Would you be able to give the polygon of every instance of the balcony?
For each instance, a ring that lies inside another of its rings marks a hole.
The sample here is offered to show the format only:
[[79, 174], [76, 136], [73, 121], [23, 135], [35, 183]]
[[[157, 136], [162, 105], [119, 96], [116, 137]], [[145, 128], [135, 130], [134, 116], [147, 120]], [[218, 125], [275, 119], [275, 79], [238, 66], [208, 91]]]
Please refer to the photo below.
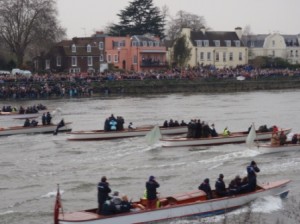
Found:
[[166, 62], [158, 61], [146, 60], [142, 60], [140, 63], [140, 67], [145, 67], [143, 68], [150, 67], [158, 67], [163, 68], [168, 66], [168, 63]]

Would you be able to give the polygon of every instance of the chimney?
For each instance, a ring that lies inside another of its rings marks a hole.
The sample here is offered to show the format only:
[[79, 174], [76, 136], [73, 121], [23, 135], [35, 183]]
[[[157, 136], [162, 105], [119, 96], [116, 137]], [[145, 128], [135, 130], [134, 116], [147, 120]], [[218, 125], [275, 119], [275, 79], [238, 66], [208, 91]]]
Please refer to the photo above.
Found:
[[241, 40], [242, 36], [242, 28], [241, 27], [237, 27], [236, 26], [235, 31], [239, 39]]

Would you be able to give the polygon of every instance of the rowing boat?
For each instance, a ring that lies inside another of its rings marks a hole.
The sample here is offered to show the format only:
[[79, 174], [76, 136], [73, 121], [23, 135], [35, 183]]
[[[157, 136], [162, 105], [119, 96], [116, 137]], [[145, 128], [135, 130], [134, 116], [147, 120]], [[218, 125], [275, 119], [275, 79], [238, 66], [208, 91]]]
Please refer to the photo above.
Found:
[[[27, 134], [46, 133], [52, 133], [56, 130], [57, 126], [57, 124], [52, 124], [48, 125], [41, 125], [25, 127], [23, 126], [16, 126], [4, 128], [0, 128], [0, 136], [4, 136], [20, 134]], [[66, 132], [71, 131], [71, 123], [66, 121], [65, 126], [59, 128], [58, 132]]]
[[[107, 131], [101, 130], [79, 131], [75, 131], [67, 133], [68, 135], [67, 139], [70, 140], [84, 141], [85, 140], [105, 140], [109, 139], [126, 138], [131, 137], [146, 136], [150, 130], [151, 131], [154, 127], [155, 126], [153, 126], [146, 126], [142, 127], [138, 127], [134, 129], [126, 129], [118, 131]], [[182, 134], [187, 133], [187, 126], [179, 126], [175, 127], [159, 127], [160, 131], [162, 135], [178, 135]]]
[[[246, 140], [248, 136], [248, 132], [233, 132], [228, 136], [224, 136], [220, 133], [218, 137], [200, 138], [190, 138], [182, 137], [164, 138], [160, 139], [160, 142], [163, 147], [174, 147], [195, 146], [203, 146], [216, 145], [227, 144], [240, 143], [244, 143]], [[255, 140], [257, 141], [261, 141], [270, 140], [272, 135], [272, 132], [262, 132], [256, 131], [256, 135]], [[290, 133], [292, 129], [282, 129], [282, 131], [286, 134]]]
[[[139, 209], [135, 209], [128, 212], [105, 216], [97, 214], [97, 209], [91, 209], [74, 212], [62, 213], [61, 206], [60, 195], [58, 191], [54, 213], [54, 224], [103, 224], [120, 223], [124, 224], [158, 222], [178, 218], [193, 216], [205, 217], [224, 213], [236, 209], [249, 203], [259, 198], [271, 195], [274, 196], [279, 196], [284, 199], [289, 193], [288, 183], [289, 184], [291, 180], [280, 180], [259, 185], [254, 192], [247, 193], [223, 197], [213, 197], [213, 199], [207, 200], [205, 192], [199, 190], [187, 193], [169, 196], [167, 197], [159, 198], [160, 204], [160, 208], [149, 209], [143, 210]], [[143, 204], [143, 199], [134, 204]]]
[[269, 143], [267, 144], [258, 144], [257, 146], [257, 150], [262, 153], [264, 154], [271, 153], [287, 152], [291, 151], [295, 151], [300, 150], [300, 145], [299, 143], [295, 144], [287, 143], [289, 144], [279, 145], [274, 146]]

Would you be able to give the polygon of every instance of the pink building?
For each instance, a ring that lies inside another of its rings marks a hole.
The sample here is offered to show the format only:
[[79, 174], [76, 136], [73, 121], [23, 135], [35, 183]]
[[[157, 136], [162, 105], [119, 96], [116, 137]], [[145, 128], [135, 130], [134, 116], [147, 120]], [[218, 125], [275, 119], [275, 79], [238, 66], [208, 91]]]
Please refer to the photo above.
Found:
[[134, 71], [138, 72], [158, 70], [167, 67], [166, 54], [166, 48], [159, 38], [151, 36], [145, 35], [137, 35], [130, 37], [131, 36], [121, 37], [111, 37], [109, 36], [105, 37], [105, 54], [107, 63], [112, 64], [116, 67], [121, 69]]

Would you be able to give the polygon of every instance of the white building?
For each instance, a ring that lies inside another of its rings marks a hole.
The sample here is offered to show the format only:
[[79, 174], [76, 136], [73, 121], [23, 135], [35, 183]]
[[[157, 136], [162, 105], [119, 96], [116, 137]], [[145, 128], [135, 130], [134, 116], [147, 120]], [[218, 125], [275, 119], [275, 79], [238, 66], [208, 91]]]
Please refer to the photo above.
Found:
[[204, 27], [201, 31], [193, 31], [189, 28], [183, 28], [181, 33], [187, 37], [189, 47], [192, 48], [191, 57], [188, 63], [191, 66], [204, 65], [202, 66], [211, 65], [217, 68], [231, 67], [235, 67], [240, 65], [244, 65], [248, 63], [248, 49], [244, 45], [241, 40], [242, 34], [242, 29], [238, 27], [234, 31], [230, 32], [226, 31], [206, 31]]

